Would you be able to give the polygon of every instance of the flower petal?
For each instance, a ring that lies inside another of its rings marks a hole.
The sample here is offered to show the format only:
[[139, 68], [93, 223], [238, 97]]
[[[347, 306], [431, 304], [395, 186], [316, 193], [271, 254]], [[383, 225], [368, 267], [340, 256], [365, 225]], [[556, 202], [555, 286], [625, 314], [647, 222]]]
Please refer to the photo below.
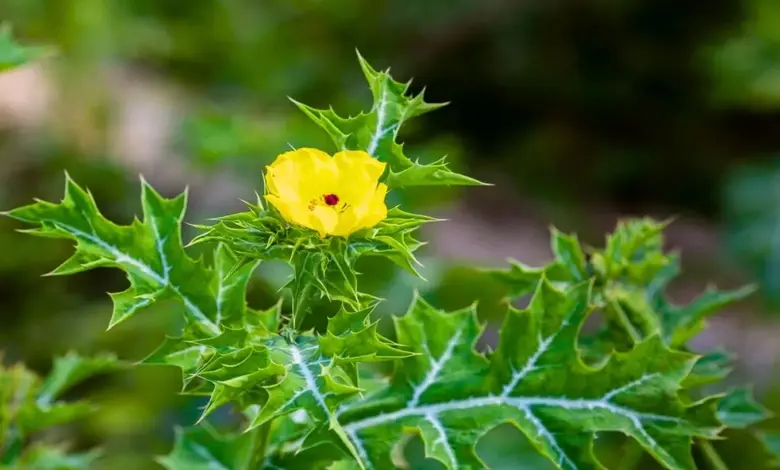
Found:
[[337, 236], [347, 236], [359, 229], [359, 221], [354, 207], [348, 207], [339, 214], [339, 220], [337, 226], [333, 229], [333, 234]]
[[386, 167], [386, 163], [380, 161], [364, 151], [354, 150], [345, 150], [336, 153], [333, 157], [341, 172], [347, 169], [358, 169], [366, 174], [367, 179], [377, 181], [383, 173]]
[[366, 211], [361, 221], [361, 228], [369, 228], [376, 225], [387, 217], [387, 208], [385, 200], [388, 189], [387, 185], [380, 183], [377, 188], [367, 206]]
[[302, 172], [301, 177], [303, 185], [300, 190], [305, 193], [309, 199], [319, 198], [325, 194], [335, 193], [338, 188], [338, 169], [332, 157], [325, 153], [316, 149], [305, 148], [297, 150], [301, 153]]
[[335, 154], [333, 158], [339, 172], [339, 180], [338, 184], [340, 193], [346, 201], [353, 205], [360, 204], [361, 200], [369, 196], [373, 191], [379, 178], [385, 170], [386, 164], [375, 159], [365, 152], [361, 151], [342, 151]]
[[331, 157], [326, 153], [316, 149], [308, 148], [303, 148], [286, 152], [278, 156], [274, 162], [267, 167], [266, 182], [269, 192], [288, 200], [308, 201], [321, 195], [323, 186], [334, 186], [336, 178], [336, 169]]
[[295, 224], [307, 226], [310, 222], [310, 217], [308, 207], [296, 201], [291, 201], [275, 195], [266, 195], [265, 199], [277, 209], [285, 220]]
[[316, 227], [312, 227], [319, 232], [322, 237], [325, 234], [333, 235], [339, 221], [339, 215], [333, 208], [319, 205], [314, 207], [312, 211], [310, 211], [312, 223]]

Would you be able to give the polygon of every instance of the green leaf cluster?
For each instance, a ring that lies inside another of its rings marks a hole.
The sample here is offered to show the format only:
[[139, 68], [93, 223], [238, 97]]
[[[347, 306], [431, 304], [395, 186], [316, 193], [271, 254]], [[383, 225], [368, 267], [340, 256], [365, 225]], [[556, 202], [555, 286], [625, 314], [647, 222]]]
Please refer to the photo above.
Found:
[[[184, 393], [210, 396], [202, 417], [230, 402], [248, 415], [248, 428], [257, 427], [299, 409], [304, 409], [313, 421], [334, 423], [335, 409], [344, 400], [360, 392], [357, 363], [385, 361], [409, 355], [407, 350], [380, 335], [370, 314], [375, 304], [357, 296], [354, 270], [347, 263], [351, 258], [332, 248], [340, 239], [322, 240], [323, 246], [300, 246], [292, 256], [297, 272], [290, 284], [293, 295], [293, 306], [302, 312], [302, 303], [311, 301], [312, 289], [329, 292], [344, 305], [329, 322], [326, 331], [318, 333], [290, 328], [289, 319], [283, 316], [281, 302], [268, 310], [257, 310], [247, 306], [245, 296], [250, 277], [263, 258], [236, 254], [225, 244], [218, 244], [210, 263], [189, 256], [182, 244], [181, 230], [187, 193], [165, 199], [144, 181], [142, 185], [143, 218], [125, 226], [113, 223], [102, 215], [90, 193], [66, 177], [65, 195], [59, 204], [42, 201], [10, 211], [9, 216], [38, 226], [26, 232], [39, 236], [70, 239], [76, 242], [75, 254], [49, 274], [64, 275], [101, 267], [120, 268], [126, 273], [130, 286], [123, 292], [111, 294], [115, 308], [108, 328], [119, 324], [156, 302], [172, 299], [180, 305], [185, 322], [180, 335], [169, 338], [143, 362], [179, 366], [184, 374]], [[404, 221], [395, 230], [405, 230], [428, 219], [394, 211], [390, 219]], [[341, 249], [361, 254], [359, 245], [348, 244]], [[334, 282], [331, 267], [343, 277]], [[328, 280], [321, 285], [314, 285], [322, 279]]]
[[[551, 245], [555, 258], [547, 267], [533, 268], [513, 260], [509, 269], [487, 271], [513, 295], [524, 295], [535, 281], [546, 276], [562, 285], [573, 285], [588, 276], [593, 279], [595, 304], [603, 317], [603, 324], [595, 334], [581, 338], [579, 343], [584, 357], [595, 363], [605, 360], [614, 351], [630, 351], [649, 338], [659, 338], [670, 348], [684, 352], [691, 352], [688, 342], [706, 327], [706, 318], [753, 293], [753, 285], [722, 292], [711, 286], [686, 305], [675, 305], [664, 291], [680, 273], [680, 254], [664, 252], [663, 229], [669, 224], [645, 218], [621, 221], [613, 233], [607, 237], [604, 248], [583, 247], [575, 236], [552, 230]], [[771, 413], [755, 401], [749, 388], [742, 387], [728, 391], [718, 404], [717, 417], [727, 428], [749, 431], [758, 439], [766, 440], [753, 426], [771, 417]], [[693, 399], [701, 396], [700, 386], [717, 384], [730, 374], [734, 357], [721, 350], [701, 352], [690, 372], [681, 383], [681, 395]]]
[[344, 303], [355, 311], [372, 304], [376, 299], [358, 291], [358, 275], [355, 266], [361, 256], [380, 256], [388, 259], [400, 267], [418, 276], [417, 268], [420, 264], [414, 254], [424, 243], [415, 238], [415, 231], [424, 224], [437, 220], [430, 217], [406, 212], [397, 207], [389, 209], [387, 217], [375, 227], [361, 231], [347, 238], [321, 238], [315, 232], [288, 224], [273, 208], [265, 206], [258, 196], [257, 204], [249, 204], [249, 211], [222, 217], [213, 226], [198, 226], [204, 230], [192, 243], [216, 242], [224, 245], [239, 257], [242, 263], [252, 260], [280, 260], [290, 263], [296, 274], [287, 286], [291, 289], [293, 298], [294, 328], [300, 329], [306, 316], [310, 313], [312, 301], [323, 298]]
[[612, 349], [622, 351], [653, 335], [659, 335], [669, 347], [685, 349], [686, 343], [706, 326], [706, 319], [724, 307], [746, 297], [755, 289], [749, 286], [728, 291], [719, 291], [711, 286], [686, 306], [674, 305], [664, 291], [671, 281], [680, 274], [680, 261], [678, 253], [665, 253], [663, 246], [663, 230], [669, 224], [645, 218], [620, 221], [612, 234], [608, 235], [603, 248], [584, 247], [574, 235], [565, 234], [553, 229], [551, 235], [551, 248], [555, 258], [549, 265], [539, 268], [530, 267], [510, 259], [510, 269], [487, 270], [512, 296], [521, 296], [530, 292], [541, 278], [545, 277], [560, 285], [569, 285], [590, 278], [594, 283], [594, 299], [604, 317], [604, 323], [591, 346], [603, 348], [605, 353]]
[[122, 365], [112, 355], [103, 355], [92, 357], [83, 357], [71, 352], [55, 359], [52, 370], [43, 378], [19, 364], [0, 368], [0, 468], [11, 470], [72, 470], [87, 469], [100, 454], [98, 450], [76, 453], [67, 452], [67, 443], [53, 445], [40, 438], [51, 428], [68, 424], [83, 418], [95, 410], [88, 402], [78, 401], [73, 402], [61, 400], [64, 394], [80, 383], [94, 376], [116, 370]]

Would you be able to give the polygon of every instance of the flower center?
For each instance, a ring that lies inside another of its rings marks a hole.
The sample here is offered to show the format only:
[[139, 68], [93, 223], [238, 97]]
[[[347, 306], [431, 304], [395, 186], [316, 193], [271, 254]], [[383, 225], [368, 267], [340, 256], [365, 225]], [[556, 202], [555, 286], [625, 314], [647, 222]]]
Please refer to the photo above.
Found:
[[323, 199], [326, 205], [330, 206], [334, 206], [338, 204], [340, 200], [338, 196], [335, 194], [328, 194], [323, 196]]

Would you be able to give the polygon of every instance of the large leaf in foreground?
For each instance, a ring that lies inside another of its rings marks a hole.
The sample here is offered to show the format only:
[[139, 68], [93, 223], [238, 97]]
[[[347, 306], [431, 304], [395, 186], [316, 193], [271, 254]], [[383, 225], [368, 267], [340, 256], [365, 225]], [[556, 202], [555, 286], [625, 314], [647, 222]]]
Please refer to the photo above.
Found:
[[474, 451], [479, 438], [498, 424], [509, 422], [518, 427], [541, 453], [564, 470], [603, 468], [592, 452], [593, 440], [598, 432], [615, 431], [630, 436], [667, 469], [695, 469], [690, 450], [692, 437], [714, 438], [721, 426], [715, 415], [715, 399], [684, 405], [676, 393], [695, 361], [694, 355], [670, 351], [656, 335], [640, 343], [628, 353], [615, 355], [600, 368], [590, 368], [582, 363], [576, 349], [577, 333], [590, 311], [590, 285], [582, 283], [560, 292], [545, 280], [541, 281], [527, 310], [511, 310], [502, 328], [498, 349], [486, 357], [472, 349], [481, 331], [473, 309], [446, 314], [417, 299], [409, 313], [396, 322], [399, 341], [413, 346], [418, 355], [402, 360], [387, 387], [345, 407], [338, 418], [365, 468], [393, 469], [389, 455], [405, 430], [413, 429], [422, 435], [428, 454], [452, 469], [486, 468]]

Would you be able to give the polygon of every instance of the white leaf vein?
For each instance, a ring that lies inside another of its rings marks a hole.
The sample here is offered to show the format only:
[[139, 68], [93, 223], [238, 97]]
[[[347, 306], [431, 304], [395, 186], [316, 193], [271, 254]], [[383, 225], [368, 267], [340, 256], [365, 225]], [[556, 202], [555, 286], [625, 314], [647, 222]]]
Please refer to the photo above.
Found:
[[[537, 430], [537, 436], [544, 438], [557, 455], [557, 465], [564, 470], [570, 469], [577, 470], [577, 466], [572, 461], [558, 443], [553, 433], [549, 431], [539, 418], [535, 416], [529, 408], [525, 408], [524, 410], [526, 418], [530, 421]], [[565, 463], [567, 467], [563, 467]]]
[[327, 416], [330, 414], [328, 407], [325, 400], [325, 396], [318, 388], [314, 374], [310, 370], [303, 357], [302, 350], [295, 345], [289, 345], [292, 357], [292, 361], [297, 367], [306, 384], [306, 390], [310, 392], [317, 403]]
[[186, 296], [182, 292], [179, 287], [170, 282], [170, 280], [157, 272], [144, 262], [124, 253], [115, 246], [103, 240], [95, 234], [88, 233], [66, 224], [54, 220], [53, 224], [62, 230], [96, 245], [109, 252], [115, 259], [117, 263], [131, 266], [158, 284], [162, 287], [168, 287], [181, 299], [184, 304], [186, 309], [213, 334], [219, 334], [220, 330], [218, 326], [213, 322]]
[[444, 351], [438, 359], [434, 359], [427, 347], [427, 345], [423, 345], [424, 348], [431, 360], [431, 364], [426, 375], [420, 384], [414, 388], [412, 397], [409, 401], [407, 406], [414, 407], [418, 405], [420, 398], [425, 391], [437, 380], [439, 375], [446, 364], [452, 357], [453, 352], [459, 341], [462, 333], [462, 329], [456, 332], [448, 342]]
[[382, 84], [382, 89], [380, 101], [376, 107], [377, 111], [377, 120], [375, 130], [366, 151], [372, 156], [377, 149], [383, 135], [385, 135], [387, 131], [384, 127], [384, 123], [386, 118], [387, 96], [387, 86], [384, 81]]
[[458, 469], [458, 462], [453, 449], [450, 445], [447, 436], [445, 428], [434, 414], [428, 413], [425, 418], [439, 435], [433, 443], [434, 446], [440, 445], [442, 446], [453, 469]]

